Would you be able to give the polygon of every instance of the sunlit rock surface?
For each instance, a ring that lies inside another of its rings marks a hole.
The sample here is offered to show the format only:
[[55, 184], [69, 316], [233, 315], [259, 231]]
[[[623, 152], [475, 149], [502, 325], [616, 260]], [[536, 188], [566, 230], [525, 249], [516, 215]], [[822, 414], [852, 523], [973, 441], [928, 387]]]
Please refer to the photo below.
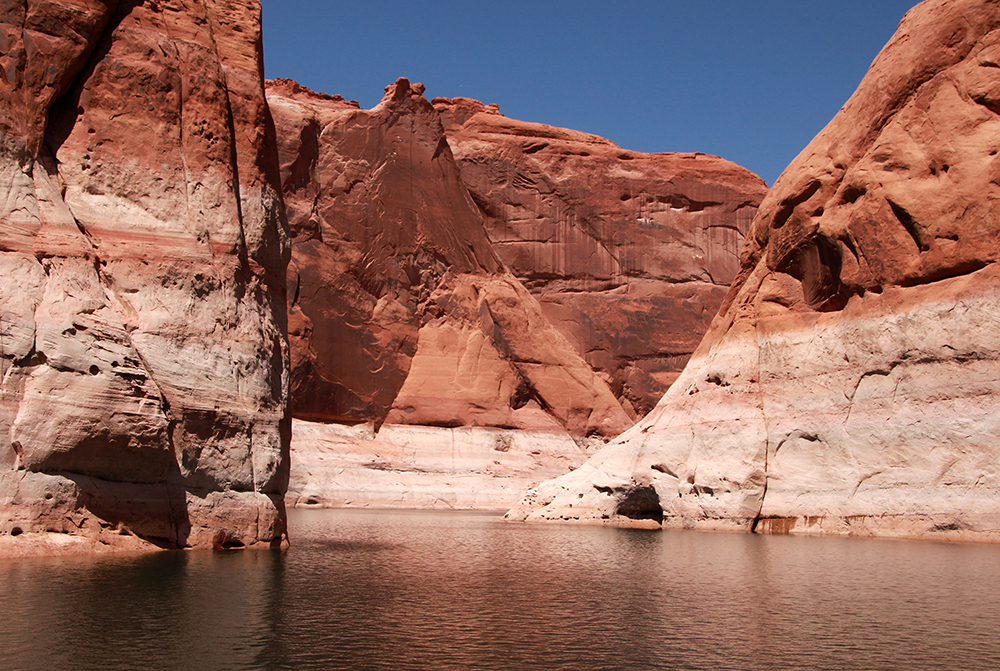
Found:
[[587, 521], [771, 532], [856, 534], [1000, 541], [1000, 404], [1000, 271], [997, 267], [1000, 239], [1000, 5], [982, 0], [931, 0], [912, 9], [844, 108], [783, 173], [761, 206], [742, 254], [739, 274], [705, 340], [653, 413], [572, 473], [531, 490], [509, 515], [513, 519]]
[[544, 313], [596, 370], [601, 371], [633, 420], [650, 411], [685, 365], [708, 328], [739, 268], [739, 252], [766, 189], [763, 180], [727, 160], [703, 154], [643, 153], [624, 150], [608, 140], [582, 132], [511, 119], [501, 115], [497, 107], [466, 98], [434, 98], [451, 147], [499, 257], [538, 299]]
[[536, 301], [505, 269], [494, 253], [477, 210], [462, 183], [435, 110], [421, 95], [423, 86], [402, 79], [388, 87], [384, 100], [370, 111], [282, 80], [269, 84], [269, 99], [278, 129], [283, 185], [294, 239], [289, 274], [289, 312], [293, 362], [293, 415], [301, 419], [443, 426], [561, 426], [574, 433], [613, 436], [631, 423], [606, 385], [544, 317]]
[[[369, 111], [336, 97], [312, 92], [287, 79], [268, 83], [268, 99], [277, 127], [284, 197], [294, 238], [288, 274], [288, 308], [292, 361], [292, 412], [297, 419], [329, 425], [329, 438], [320, 440], [317, 426], [293, 440], [297, 463], [316, 461], [309, 451], [339, 440], [345, 424], [370, 423], [380, 437], [410, 427], [427, 427], [426, 434], [440, 433], [443, 445], [469, 439], [468, 449], [477, 449], [480, 432], [456, 431], [461, 427], [527, 431], [553, 437], [536, 443], [559, 465], [568, 444], [575, 455], [593, 439], [611, 438], [633, 423], [607, 385], [548, 319], [535, 299], [499, 260], [484, 229], [482, 215], [465, 188], [436, 110], [422, 95], [423, 87], [402, 79], [389, 86], [381, 103]], [[340, 475], [331, 471], [328, 504], [340, 502]], [[427, 440], [423, 457], [437, 459], [438, 444]], [[398, 486], [382, 498], [396, 501], [409, 486]], [[293, 486], [292, 498], [299, 501], [305, 494]]]
[[372, 424], [350, 426], [294, 420], [293, 458], [287, 505], [294, 507], [350, 507], [484, 510], [503, 511], [516, 503], [525, 489], [547, 479], [561, 475], [582, 464], [604, 442], [574, 438], [559, 429], [509, 429], [469, 426], [450, 428], [431, 426], [383, 425], [377, 433]]
[[[0, 12], [3, 78], [0, 84], [0, 176], [4, 194], [0, 208], [0, 358], [0, 531], [5, 537], [0, 551], [17, 553], [18, 539], [69, 551], [108, 548], [278, 545], [286, 533], [283, 498], [288, 476], [287, 355], [284, 270], [288, 252], [273, 133], [263, 92], [259, 4], [221, 0], [179, 0], [170, 3], [69, 0], [11, 4]], [[81, 540], [52, 540], [65, 533]]]

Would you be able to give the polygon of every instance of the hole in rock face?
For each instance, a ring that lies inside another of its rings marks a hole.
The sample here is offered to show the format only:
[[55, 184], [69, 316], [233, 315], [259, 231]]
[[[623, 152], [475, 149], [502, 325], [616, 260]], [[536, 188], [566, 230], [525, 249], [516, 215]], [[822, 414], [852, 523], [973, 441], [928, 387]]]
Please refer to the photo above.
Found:
[[820, 311], [831, 311], [843, 309], [849, 297], [849, 293], [841, 281], [842, 258], [839, 245], [825, 236], [818, 235], [799, 245], [776, 269], [781, 272], [791, 275], [801, 282], [805, 300], [811, 308]]
[[845, 203], [854, 203], [866, 194], [865, 188], [854, 185], [850, 185], [843, 190], [842, 195], [842, 201]]
[[655, 489], [652, 485], [634, 487], [618, 504], [615, 513], [636, 520], [654, 520], [661, 524], [663, 520], [663, 512], [659, 497]]
[[100, 371], [99, 367], [96, 365], [91, 365], [89, 369], [90, 374], [93, 375], [97, 375]]
[[214, 550], [228, 550], [245, 548], [245, 544], [237, 538], [232, 535], [228, 531], [223, 529], [216, 532], [213, 537], [212, 546]]
[[915, 220], [908, 210], [895, 202], [887, 199], [887, 201], [894, 215], [914, 241], [920, 252], [924, 252], [929, 251], [930, 247], [923, 238], [921, 227]]
[[23, 530], [19, 527], [13, 527], [10, 532], [11, 537], [12, 536], [17, 536], [22, 534]]

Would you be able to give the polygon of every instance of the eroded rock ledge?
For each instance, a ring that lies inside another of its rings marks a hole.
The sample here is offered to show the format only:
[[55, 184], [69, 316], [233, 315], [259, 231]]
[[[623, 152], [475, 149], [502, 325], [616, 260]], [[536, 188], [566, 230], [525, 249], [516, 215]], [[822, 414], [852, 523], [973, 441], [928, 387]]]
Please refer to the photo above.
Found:
[[[288, 362], [284, 303], [287, 234], [280, 194], [273, 131], [263, 94], [259, 4], [224, 0], [179, 0], [172, 3], [70, 0], [10, 5], [0, 13], [0, 31], [4, 36], [0, 114], [0, 177], [5, 195], [0, 215], [0, 373], [0, 527], [6, 549], [15, 552], [19, 536], [60, 551], [147, 547], [274, 546], [285, 539], [284, 491], [287, 483], [290, 424], [287, 412]], [[61, 542], [52, 534], [67, 534], [81, 541]]]
[[844, 108], [783, 173], [761, 206], [741, 256], [741, 269], [712, 327], [683, 373], [652, 413], [576, 471], [532, 490], [508, 516], [513, 519], [595, 522], [788, 533], [830, 533], [1000, 541], [1000, 413], [996, 400], [1000, 392], [1000, 273], [995, 262], [1000, 254], [1000, 10], [986, 0], [929, 0], [911, 10]]

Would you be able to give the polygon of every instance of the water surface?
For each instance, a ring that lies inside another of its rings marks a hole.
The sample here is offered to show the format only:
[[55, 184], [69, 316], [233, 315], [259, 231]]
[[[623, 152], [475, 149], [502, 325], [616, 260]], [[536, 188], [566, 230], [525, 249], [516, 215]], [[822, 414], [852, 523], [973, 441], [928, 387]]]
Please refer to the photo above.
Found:
[[808, 538], [505, 523], [491, 514], [296, 510], [291, 512], [292, 548], [286, 551], [182, 552], [139, 556], [0, 560], [0, 670], [147, 669], [436, 669], [1000, 669], [1000, 546], [828, 538]]

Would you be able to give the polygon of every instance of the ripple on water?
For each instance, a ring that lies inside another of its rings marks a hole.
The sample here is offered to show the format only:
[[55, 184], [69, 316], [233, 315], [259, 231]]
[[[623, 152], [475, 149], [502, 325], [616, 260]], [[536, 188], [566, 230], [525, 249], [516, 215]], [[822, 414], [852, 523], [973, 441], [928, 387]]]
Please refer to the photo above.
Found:
[[834, 538], [804, 538], [503, 523], [498, 516], [479, 514], [308, 510], [291, 512], [292, 547], [288, 551], [192, 552], [123, 557], [30, 559], [0, 562], [2, 668], [14, 671], [42, 669], [361, 669], [740, 669], [1000, 669], [1000, 547]]

